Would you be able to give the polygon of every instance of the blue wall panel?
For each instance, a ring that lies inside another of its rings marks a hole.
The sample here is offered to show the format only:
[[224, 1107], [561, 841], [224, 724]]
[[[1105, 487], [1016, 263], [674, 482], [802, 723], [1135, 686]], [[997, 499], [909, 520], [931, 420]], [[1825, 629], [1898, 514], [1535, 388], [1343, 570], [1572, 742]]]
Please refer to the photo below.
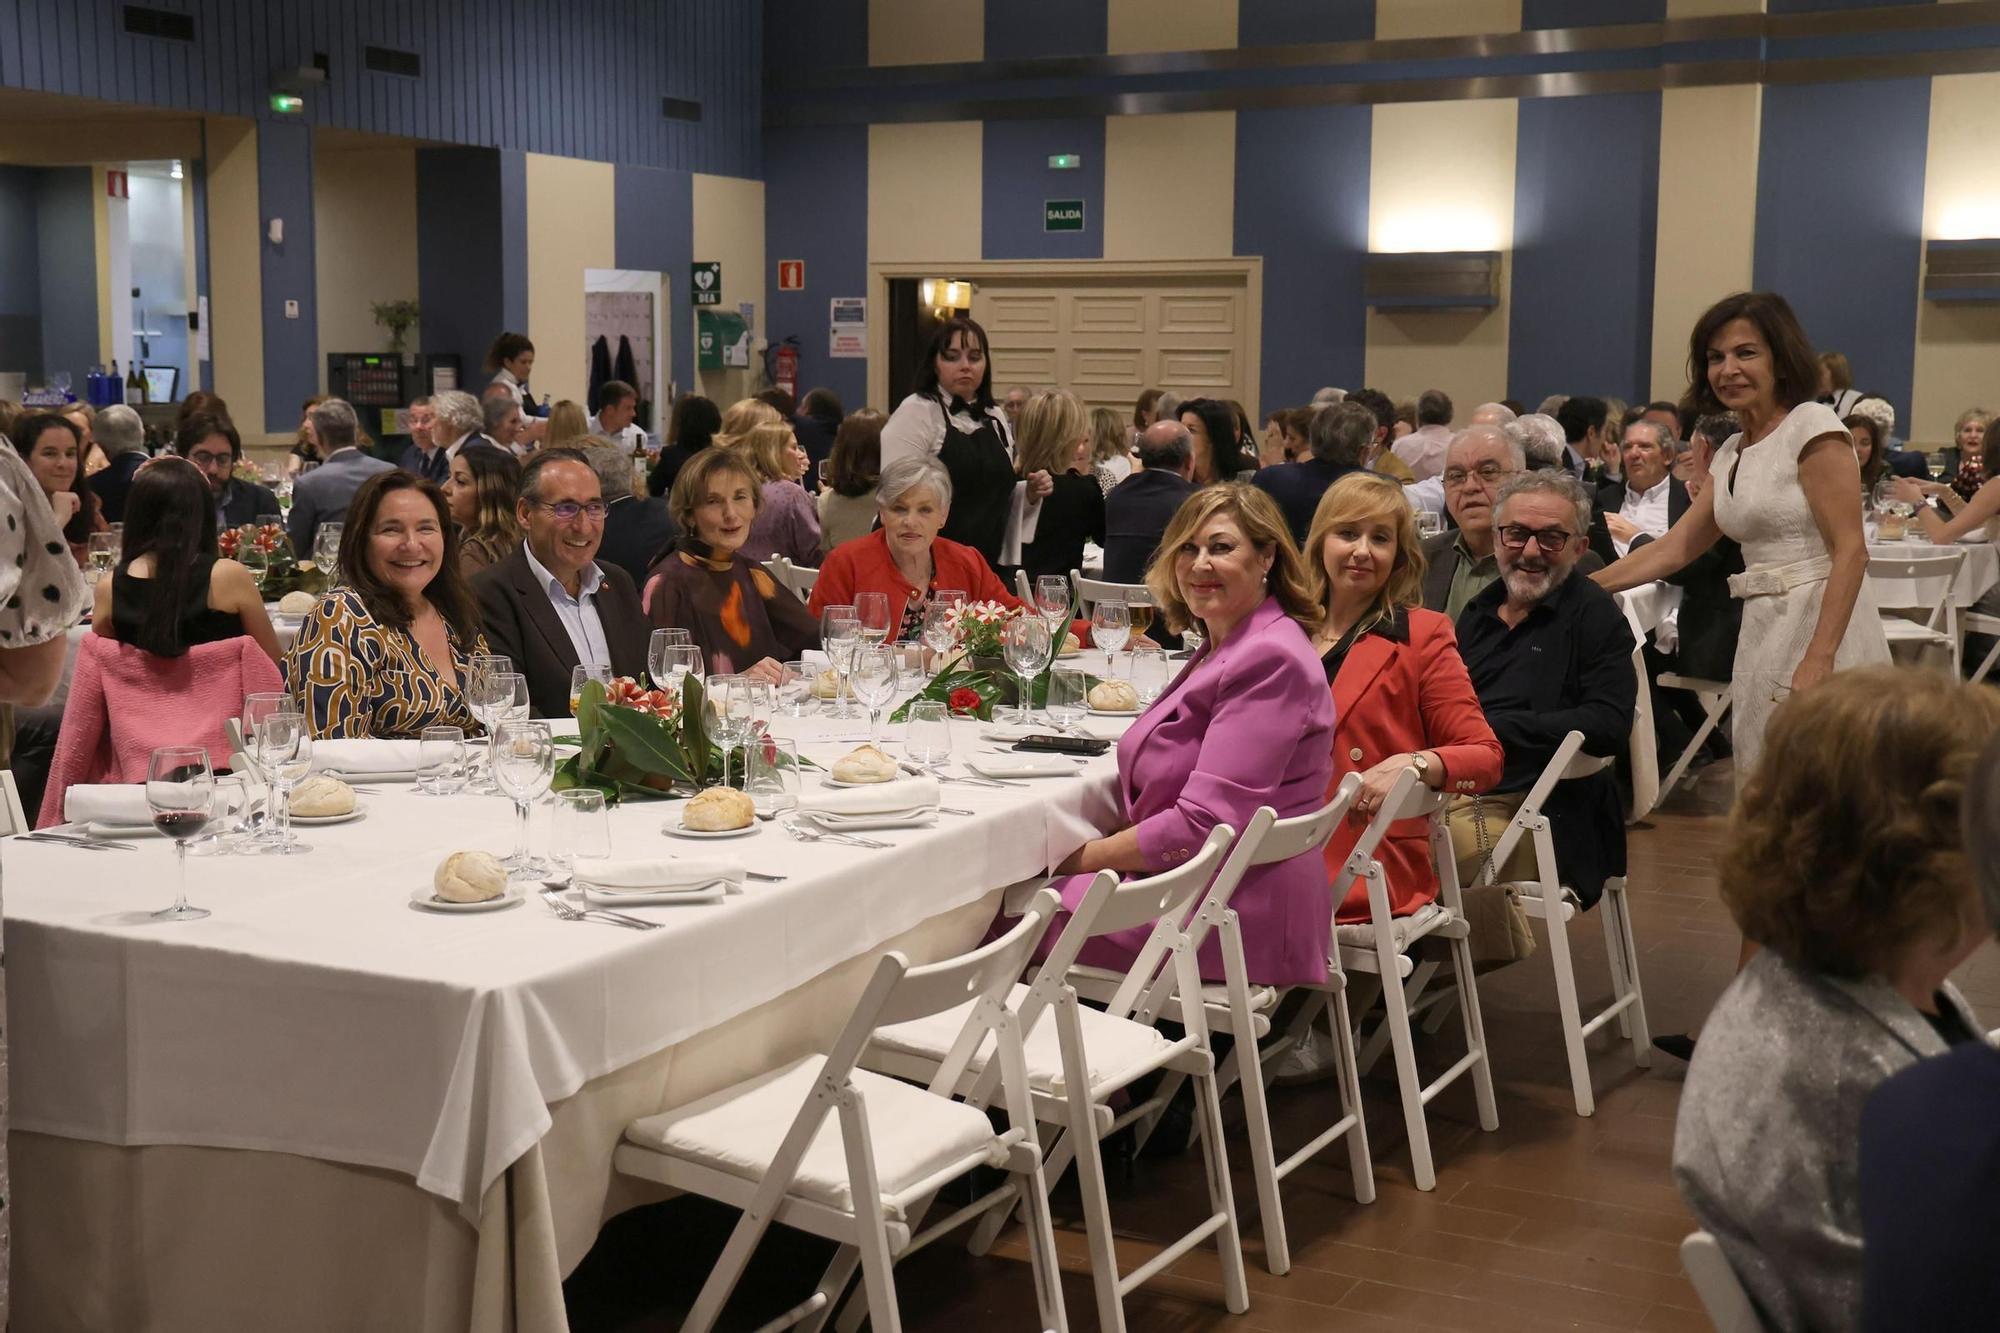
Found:
[[1375, 35], [1375, 0], [1238, 0], [1238, 46], [1244, 48], [1261, 46], [1371, 40]]
[[[82, 386], [87, 368], [100, 359], [98, 311], [95, 296], [97, 277], [94, 225], [95, 192], [92, 171], [87, 167], [62, 167], [43, 171], [39, 189], [38, 214], [44, 371], [69, 369], [75, 385]], [[92, 294], [86, 299], [78, 299], [78, 292]]]
[[1585, 97], [1524, 99], [1519, 107], [1514, 244], [1509, 337], [1509, 396], [1532, 404], [1552, 393], [1614, 395], [1641, 402], [1648, 397], [1656, 241], [1660, 96], [1656, 92]]
[[1319, 386], [1361, 388], [1365, 362], [1365, 312], [1362, 299], [1368, 224], [1372, 110], [1364, 106], [1241, 111], [1237, 116], [1234, 234], [1237, 254], [1263, 256], [1262, 378], [1258, 399], [1262, 410], [1305, 404]]
[[[510, 319], [503, 217], [508, 205], [503, 199], [502, 154], [487, 149], [435, 148], [417, 150], [419, 300], [424, 313], [420, 325], [421, 351], [434, 354], [447, 353], [461, 357], [461, 387], [476, 392], [485, 382], [480, 360], [493, 338], [506, 328], [523, 329], [525, 318]], [[519, 233], [525, 236], [525, 201], [517, 189], [515, 206], [520, 210]], [[524, 287], [525, 265], [516, 286]], [[525, 292], [518, 299], [524, 316]]]
[[[985, 259], [1095, 259], [1103, 256], [1105, 124], [1101, 117], [1064, 119], [986, 120], [983, 127], [982, 178], [982, 246]], [[1084, 200], [1084, 229], [1076, 232], [1044, 232], [1044, 200]], [[1082, 164], [1076, 169], [1053, 170], [1048, 165], [1048, 156], [1059, 153], [1078, 153]], [[1171, 198], [1163, 194], [1159, 206], [1172, 207]], [[949, 164], [940, 164], [940, 172], [949, 172]]]
[[1662, 22], [1666, 16], [1666, 0], [1523, 0], [1521, 22], [1523, 30], [1562, 28], [1581, 26]]
[[868, 63], [868, 0], [763, 0], [765, 79], [775, 83], [803, 72], [842, 67], [865, 67]]
[[[193, 235], [188, 238], [194, 255], [195, 296], [190, 302], [191, 345], [190, 357], [195, 359], [200, 345], [198, 300], [209, 291], [210, 260], [208, 246], [208, 203], [204, 161], [198, 159], [185, 164], [186, 185], [192, 196]], [[203, 358], [192, 369], [193, 386], [213, 392], [213, 359]], [[93, 312], [93, 346], [95, 337]]]
[[1756, 287], [1781, 292], [1792, 303], [1816, 349], [1844, 351], [1853, 367], [1857, 387], [1885, 395], [1896, 410], [1900, 430], [1910, 419], [1929, 114], [1929, 78], [1853, 83], [1767, 87], [1764, 91], [1753, 272]]
[[[828, 356], [829, 298], [867, 296], [867, 215], [868, 131], [864, 126], [771, 130], [765, 136], [768, 335], [774, 344], [789, 334], [799, 337], [801, 391], [819, 386], [832, 389], [850, 411], [864, 405], [866, 360], [833, 359]], [[806, 261], [805, 288], [797, 292], [778, 291], [777, 263], [786, 258]]]
[[38, 202], [41, 172], [32, 168], [0, 166], [0, 370], [25, 372], [31, 384], [40, 383], [43, 372], [42, 307], [38, 226]]
[[[663, 272], [668, 278], [669, 377], [686, 393], [694, 384], [694, 320], [687, 290], [692, 259], [692, 176], [688, 172], [621, 166], [615, 172], [615, 267], [626, 269]], [[656, 416], [656, 429], [664, 430], [667, 419], [666, 404], [660, 404]]]
[[1101, 55], [1106, 52], [1108, 36], [1108, 7], [1104, 0], [992, 0], [985, 6], [984, 51], [986, 61], [1012, 60], [1043, 57]]
[[[311, 126], [301, 121], [265, 121], [256, 126], [260, 219], [283, 219], [283, 242], [276, 244], [260, 234], [264, 363], [265, 431], [284, 432], [297, 425], [299, 404], [319, 390]], [[285, 301], [298, 302], [298, 318], [286, 318]]]
[[[274, 72], [309, 65], [316, 51], [328, 55], [332, 78], [310, 94], [304, 119], [313, 124], [422, 139], [755, 177], [760, 165], [762, 6], [753, 0], [582, 0], [444, 0], [416, 5], [393, 0], [208, 0], [184, 7], [196, 16], [193, 44], [129, 36], [122, 30], [122, 0], [0, 0], [0, 85], [210, 113], [252, 115], [264, 105]], [[424, 60], [421, 79], [365, 71], [362, 50], [372, 44], [416, 52]], [[704, 105], [700, 122], [669, 121], [660, 114], [663, 95], [695, 99]]]

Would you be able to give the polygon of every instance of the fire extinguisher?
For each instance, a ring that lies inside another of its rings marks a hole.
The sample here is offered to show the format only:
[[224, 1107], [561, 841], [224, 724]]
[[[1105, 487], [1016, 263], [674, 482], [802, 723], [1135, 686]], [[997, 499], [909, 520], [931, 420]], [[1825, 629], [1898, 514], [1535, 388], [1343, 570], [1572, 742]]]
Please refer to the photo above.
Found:
[[799, 356], [796, 337], [787, 337], [775, 353], [772, 380], [777, 387], [796, 398], [798, 390], [799, 366]]

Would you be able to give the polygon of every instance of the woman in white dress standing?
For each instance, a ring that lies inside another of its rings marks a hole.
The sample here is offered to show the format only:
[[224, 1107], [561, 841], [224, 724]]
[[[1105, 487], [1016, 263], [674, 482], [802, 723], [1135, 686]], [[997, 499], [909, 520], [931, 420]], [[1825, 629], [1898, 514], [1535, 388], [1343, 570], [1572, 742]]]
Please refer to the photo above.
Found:
[[1726, 535], [1742, 545], [1746, 571], [1730, 578], [1731, 592], [1745, 603], [1732, 676], [1732, 735], [1737, 773], [1754, 769], [1769, 716], [1788, 691], [1809, 688], [1836, 670], [1890, 661], [1887, 641], [1865, 581], [1867, 555], [1861, 517], [1859, 469], [1849, 435], [1831, 409], [1815, 401], [1820, 367], [1790, 305], [1776, 293], [1737, 293], [1718, 302], [1698, 320], [1690, 340], [1689, 374], [1698, 413], [1735, 412], [1743, 428], [1711, 460], [1711, 482], [1665, 535], [1591, 576], [1610, 592], [1631, 588], [1674, 573]]

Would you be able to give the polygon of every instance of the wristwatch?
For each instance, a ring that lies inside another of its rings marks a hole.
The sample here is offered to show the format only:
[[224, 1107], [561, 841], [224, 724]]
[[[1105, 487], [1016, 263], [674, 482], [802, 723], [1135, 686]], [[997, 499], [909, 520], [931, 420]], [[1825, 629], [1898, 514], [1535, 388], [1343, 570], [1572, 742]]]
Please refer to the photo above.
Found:
[[1428, 786], [1428, 779], [1431, 769], [1431, 764], [1427, 756], [1421, 752], [1411, 754], [1411, 765], [1418, 774], [1420, 782]]

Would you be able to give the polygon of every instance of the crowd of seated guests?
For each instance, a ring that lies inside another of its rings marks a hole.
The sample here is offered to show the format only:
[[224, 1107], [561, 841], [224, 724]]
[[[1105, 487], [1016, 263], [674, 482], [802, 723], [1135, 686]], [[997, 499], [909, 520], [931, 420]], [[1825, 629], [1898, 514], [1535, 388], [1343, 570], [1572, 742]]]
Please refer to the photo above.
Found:
[[821, 557], [828, 555], [838, 546], [868, 533], [876, 519], [876, 492], [881, 472], [881, 435], [886, 416], [866, 407], [846, 417], [840, 424], [829, 455], [827, 484], [819, 490], [816, 503], [821, 533]]
[[1141, 583], [1173, 515], [1195, 490], [1192, 434], [1179, 420], [1167, 419], [1148, 424], [1139, 434], [1134, 452], [1140, 467], [1106, 497], [1103, 577], [1110, 582], [1131, 585]]
[[286, 523], [293, 550], [304, 560], [312, 552], [320, 524], [343, 521], [362, 485], [373, 476], [392, 470], [395, 466], [362, 450], [358, 420], [352, 406], [334, 397], [315, 404], [306, 415], [322, 457], [318, 466], [298, 477], [294, 483], [291, 509]]
[[1031, 581], [1045, 575], [1067, 575], [1081, 566], [1086, 542], [1102, 544], [1105, 537], [1105, 494], [1090, 466], [1091, 432], [1087, 413], [1075, 395], [1059, 390], [1033, 394], [1020, 409], [1016, 429], [1016, 472], [1022, 479], [1045, 472], [1051, 480], [1051, 489], [1041, 500], [1033, 538], [1022, 543], [1021, 567]]
[[647, 488], [649, 494], [656, 497], [666, 496], [679, 470], [697, 454], [708, 447], [722, 428], [722, 415], [716, 404], [706, 397], [690, 394], [681, 396], [674, 404], [665, 436], [666, 443], [648, 475]]
[[521, 530], [516, 511], [521, 467], [512, 454], [484, 442], [463, 445], [449, 460], [447, 475], [441, 486], [458, 539], [458, 561], [461, 574], [467, 578], [509, 557], [521, 542]]
[[1295, 461], [1281, 462], [1259, 469], [1250, 480], [1277, 502], [1295, 541], [1304, 546], [1322, 496], [1338, 479], [1363, 470], [1380, 429], [1374, 412], [1360, 402], [1346, 400], [1308, 411], [1303, 423], [1292, 419], [1287, 428], [1302, 427], [1304, 447]]
[[777, 417], [730, 441], [759, 478], [760, 502], [752, 528], [742, 547], [743, 558], [760, 562], [779, 555], [810, 568], [820, 557], [821, 536], [816, 507], [801, 483], [810, 463], [787, 418]]
[[601, 494], [607, 507], [598, 559], [619, 566], [631, 579], [634, 587], [643, 587], [653, 558], [672, 541], [678, 532], [664, 498], [636, 495], [632, 453], [601, 437], [587, 435], [579, 451], [586, 457], [599, 480]]
[[103, 469], [89, 473], [91, 489], [98, 499], [106, 523], [123, 522], [125, 500], [137, 471], [147, 460], [144, 424], [136, 411], [128, 406], [115, 403], [91, 417], [90, 430], [105, 458]]
[[14, 427], [20, 453], [39, 485], [44, 499], [53, 511], [70, 553], [79, 566], [87, 563], [88, 539], [92, 533], [104, 531], [107, 525], [82, 466], [81, 432], [73, 421], [59, 414], [38, 412], [21, 415]]
[[187, 417], [175, 435], [175, 452], [197, 468], [209, 487], [209, 498], [219, 530], [237, 527], [252, 523], [282, 523], [281, 508], [276, 494], [262, 484], [235, 476], [242, 454], [241, 438], [229, 418], [202, 413]]
[[1130, 436], [1120, 415], [1110, 408], [1099, 406], [1090, 411], [1090, 454], [1091, 470], [1104, 494], [1108, 495], [1115, 487], [1130, 476], [1134, 469]]

